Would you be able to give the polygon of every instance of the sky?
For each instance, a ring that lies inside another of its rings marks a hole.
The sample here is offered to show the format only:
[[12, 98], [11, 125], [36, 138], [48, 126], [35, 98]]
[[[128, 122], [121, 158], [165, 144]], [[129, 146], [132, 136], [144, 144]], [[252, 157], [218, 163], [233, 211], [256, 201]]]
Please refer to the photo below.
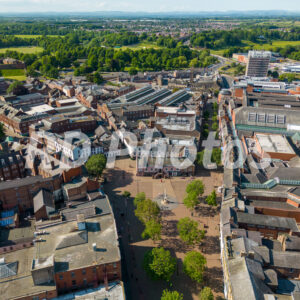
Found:
[[259, 10], [281, 10], [300, 11], [300, 0], [252, 0], [250, 1], [234, 0], [156, 0], [73, 0], [0, 0], [0, 13], [8, 12], [12, 13], [21, 12], [82, 12], [105, 11], [155, 12], [173, 12], [177, 11], [182, 12], [225, 11], [238, 10], [236, 11]]

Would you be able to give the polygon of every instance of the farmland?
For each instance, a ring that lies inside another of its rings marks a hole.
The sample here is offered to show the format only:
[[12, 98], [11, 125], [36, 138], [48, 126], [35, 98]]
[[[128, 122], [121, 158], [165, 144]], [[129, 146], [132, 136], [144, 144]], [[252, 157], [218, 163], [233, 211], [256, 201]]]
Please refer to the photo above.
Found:
[[3, 53], [5, 53], [7, 51], [14, 51], [26, 54], [34, 54], [39, 53], [43, 51], [43, 48], [41, 47], [34, 46], [32, 47], [28, 46], [26, 47], [14, 47], [4, 48], [0, 48], [0, 54]]
[[[33, 39], [38, 38], [44, 36], [42, 35], [33, 35], [21, 34], [19, 35], [14, 35], [15, 37], [20, 38], [28, 39], [31, 38]], [[58, 35], [47, 35], [47, 37], [58, 37]]]
[[17, 80], [21, 81], [26, 80], [25, 71], [24, 69], [3, 69], [5, 70], [1, 70], [1, 76], [5, 77], [5, 78]]

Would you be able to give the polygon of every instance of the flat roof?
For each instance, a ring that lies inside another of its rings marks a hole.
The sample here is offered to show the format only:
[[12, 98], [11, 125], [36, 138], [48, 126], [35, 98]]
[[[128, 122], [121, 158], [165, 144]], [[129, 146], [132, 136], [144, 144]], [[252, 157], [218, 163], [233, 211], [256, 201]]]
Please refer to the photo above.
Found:
[[[53, 255], [55, 260], [55, 272], [78, 269], [96, 264], [100, 264], [116, 262], [121, 259], [115, 222], [113, 214], [97, 216], [86, 219], [86, 230], [79, 231], [77, 227], [77, 221], [73, 221], [51, 225], [44, 228], [40, 227], [40, 229], [46, 230], [47, 234], [42, 236], [43, 242], [38, 242], [39, 250], [39, 256], [35, 258], [38, 261], [45, 261]], [[96, 252], [93, 248], [94, 243], [96, 243]]]
[[26, 295], [28, 296], [47, 291], [57, 290], [54, 282], [45, 284], [37, 285], [34, 284], [31, 274], [31, 267], [32, 261], [36, 251], [35, 247], [30, 247], [4, 254], [1, 254], [1, 258], [5, 258], [6, 263], [11, 263], [18, 262], [17, 275], [0, 279], [0, 285], [1, 295], [2, 299], [12, 299], [19, 298]]
[[33, 227], [29, 226], [27, 227], [22, 227], [10, 229], [2, 228], [0, 230], [0, 246], [11, 245], [15, 244], [15, 242], [28, 241], [33, 240], [34, 236], [34, 231]]
[[106, 286], [102, 285], [96, 288], [92, 289], [83, 290], [70, 294], [63, 295], [55, 298], [52, 300], [74, 300], [72, 299], [81, 300], [93, 300], [97, 299], [116, 300], [125, 300], [125, 294], [123, 284], [122, 282], [114, 282], [108, 284], [108, 290], [106, 290]]
[[35, 115], [33, 114], [43, 113], [56, 110], [54, 108], [47, 104], [42, 104], [42, 105], [27, 107], [22, 110], [25, 112], [29, 115]]
[[78, 99], [74, 97], [75, 98], [66, 99], [62, 99], [56, 101], [59, 103], [69, 103], [78, 102]]
[[282, 153], [295, 154], [295, 153], [285, 137], [282, 135], [274, 135], [256, 134], [257, 139], [261, 147], [265, 152]]

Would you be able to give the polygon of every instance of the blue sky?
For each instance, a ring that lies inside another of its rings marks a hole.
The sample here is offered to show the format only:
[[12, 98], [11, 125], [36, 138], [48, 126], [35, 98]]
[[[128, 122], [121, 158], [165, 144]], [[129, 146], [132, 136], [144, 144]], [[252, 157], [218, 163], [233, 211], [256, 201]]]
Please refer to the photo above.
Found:
[[159, 12], [184, 11], [194, 12], [199, 11], [217, 11], [240, 10], [283, 10], [300, 11], [300, 0], [252, 0], [250, 1], [234, 0], [158, 0], [82, 0], [0, 0], [0, 12], [33, 12], [64, 11], [69, 12], [73, 11], [77, 12], [84, 11], [136, 11]]

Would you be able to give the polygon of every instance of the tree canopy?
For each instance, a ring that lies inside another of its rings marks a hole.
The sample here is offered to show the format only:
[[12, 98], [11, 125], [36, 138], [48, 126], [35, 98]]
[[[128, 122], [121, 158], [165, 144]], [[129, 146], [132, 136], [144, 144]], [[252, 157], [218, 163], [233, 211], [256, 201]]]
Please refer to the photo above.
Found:
[[184, 272], [193, 280], [199, 283], [203, 283], [203, 275], [205, 268], [206, 264], [206, 260], [204, 256], [200, 253], [196, 251], [190, 251], [192, 252], [188, 252], [183, 262]]
[[106, 163], [106, 159], [105, 155], [101, 154], [95, 154], [90, 157], [86, 163], [85, 166], [87, 170], [90, 175], [98, 177], [102, 175], [103, 170], [105, 169]]
[[138, 219], [144, 224], [146, 224], [148, 221], [153, 220], [159, 221], [160, 208], [159, 207], [157, 203], [149, 199], [145, 199], [145, 200], [138, 202], [135, 210], [135, 214]]
[[150, 220], [145, 223], [145, 228], [142, 234], [142, 238], [147, 239], [145, 238], [149, 238], [153, 240], [153, 241], [157, 241], [161, 239], [161, 232], [162, 226], [160, 222], [155, 220]]
[[149, 277], [154, 280], [161, 280], [170, 281], [171, 277], [174, 273], [176, 268], [176, 258], [172, 257], [170, 251], [166, 250], [165, 249], [161, 247], [162, 248], [154, 248], [145, 253], [144, 259], [143, 266]]
[[213, 190], [212, 193], [207, 196], [205, 200], [207, 204], [211, 205], [212, 206], [217, 206], [217, 203], [216, 198], [217, 198], [215, 190]]
[[17, 96], [20, 95], [24, 95], [28, 93], [27, 89], [25, 88], [23, 83], [19, 81], [15, 81], [11, 84], [10, 85], [7, 90], [7, 93], [17, 95]]
[[210, 287], [204, 287], [201, 291], [199, 295], [199, 300], [214, 300], [214, 297], [212, 291]]
[[200, 202], [196, 193], [194, 192], [190, 192], [190, 194], [189, 192], [185, 198], [184, 198], [183, 202], [186, 207], [191, 210], [193, 210]]
[[144, 201], [146, 198], [146, 196], [144, 192], [139, 192], [141, 193], [137, 193], [134, 199], [134, 203], [135, 207], [136, 207], [138, 203]]
[[180, 238], [189, 245], [194, 245], [198, 243], [203, 239], [205, 234], [204, 230], [202, 230], [198, 229], [198, 224], [197, 222], [192, 220], [188, 217], [187, 217], [180, 219], [177, 225], [178, 230]]
[[186, 192], [189, 194], [190, 193], [194, 193], [198, 196], [201, 196], [204, 192], [204, 185], [202, 181], [200, 180], [194, 180], [188, 184], [186, 188]]
[[127, 198], [131, 196], [131, 193], [129, 191], [125, 190], [122, 194], [123, 197]]
[[6, 135], [5, 136], [5, 131], [3, 123], [0, 123], [0, 140], [4, 139]]
[[162, 296], [161, 295], [161, 300], [183, 300], [183, 294], [182, 294], [177, 291], [171, 291], [167, 289], [165, 291], [164, 289]]
[[217, 163], [215, 164], [220, 165], [222, 161], [222, 150], [219, 148], [213, 148], [211, 157], [211, 161]]

